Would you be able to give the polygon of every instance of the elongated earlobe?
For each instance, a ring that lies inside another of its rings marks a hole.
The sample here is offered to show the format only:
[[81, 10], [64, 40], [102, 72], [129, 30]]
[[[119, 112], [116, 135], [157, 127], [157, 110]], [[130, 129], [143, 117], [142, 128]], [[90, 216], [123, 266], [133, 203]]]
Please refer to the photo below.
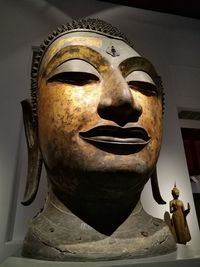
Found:
[[42, 158], [41, 153], [39, 149], [39, 144], [38, 140], [37, 127], [33, 120], [31, 103], [27, 100], [23, 100], [21, 103], [22, 107], [23, 115], [24, 126], [26, 139], [28, 151], [28, 163], [27, 178], [24, 196], [23, 199], [22, 204], [26, 206], [31, 204], [34, 200], [36, 196], [38, 190], [41, 173], [42, 162]]
[[166, 204], [166, 203], [161, 196], [159, 188], [157, 176], [157, 171], [155, 167], [154, 171], [151, 176], [151, 183], [153, 195], [155, 201], [159, 204]]

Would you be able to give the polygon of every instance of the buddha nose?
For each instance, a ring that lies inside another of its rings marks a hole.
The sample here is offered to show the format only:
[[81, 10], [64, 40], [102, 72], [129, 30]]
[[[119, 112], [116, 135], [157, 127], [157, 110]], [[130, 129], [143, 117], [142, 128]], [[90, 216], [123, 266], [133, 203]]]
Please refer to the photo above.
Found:
[[98, 104], [97, 111], [100, 117], [104, 119], [113, 121], [119, 125], [123, 126], [129, 122], [137, 122], [139, 118], [142, 113], [142, 107], [138, 101], [135, 97], [124, 78], [119, 71], [117, 71], [112, 73], [106, 81], [104, 81], [99, 103]]

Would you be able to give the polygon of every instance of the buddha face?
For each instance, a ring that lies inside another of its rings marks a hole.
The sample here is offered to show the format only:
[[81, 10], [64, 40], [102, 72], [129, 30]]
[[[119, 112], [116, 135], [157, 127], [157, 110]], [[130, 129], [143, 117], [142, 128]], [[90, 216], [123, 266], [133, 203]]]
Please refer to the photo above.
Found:
[[155, 166], [160, 151], [162, 123], [162, 98], [156, 82], [157, 75], [151, 63], [139, 55], [136, 51], [121, 40], [90, 32], [75, 32], [63, 35], [54, 41], [47, 50], [40, 66], [38, 82], [38, 133], [41, 151], [48, 174], [52, 184], [59, 190], [63, 192], [76, 190], [81, 184], [84, 188], [94, 186], [108, 190], [130, 190], [130, 188], [140, 191], [150, 176]]
[[176, 199], [178, 198], [180, 193], [178, 189], [176, 188], [177, 187], [173, 188], [172, 192], [172, 196]]

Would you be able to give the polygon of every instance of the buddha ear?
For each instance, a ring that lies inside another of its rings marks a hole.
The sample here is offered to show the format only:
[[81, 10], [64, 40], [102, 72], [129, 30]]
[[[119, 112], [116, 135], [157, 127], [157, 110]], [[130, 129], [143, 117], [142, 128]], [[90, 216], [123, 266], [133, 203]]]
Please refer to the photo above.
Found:
[[157, 176], [157, 173], [156, 166], [151, 176], [151, 184], [153, 196], [155, 201], [159, 204], [166, 204], [166, 203], [161, 196], [159, 188]]
[[37, 125], [33, 120], [32, 107], [30, 101], [27, 99], [21, 102], [23, 114], [23, 118], [25, 133], [28, 152], [28, 162], [27, 177], [25, 191], [24, 195], [23, 200], [21, 203], [26, 206], [31, 204], [34, 200], [36, 196], [38, 190], [41, 173], [42, 163], [42, 158], [39, 146], [38, 138]]

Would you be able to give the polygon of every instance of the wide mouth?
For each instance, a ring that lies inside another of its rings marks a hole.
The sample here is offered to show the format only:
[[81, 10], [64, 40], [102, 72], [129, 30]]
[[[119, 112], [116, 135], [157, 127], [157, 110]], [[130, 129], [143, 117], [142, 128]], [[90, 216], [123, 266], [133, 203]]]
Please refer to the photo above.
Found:
[[117, 154], [125, 154], [136, 152], [140, 150], [146, 145], [148, 144], [151, 139], [146, 130], [142, 127], [122, 127], [107, 125], [101, 125], [103, 126], [99, 126], [89, 129], [88, 131], [82, 132], [79, 133], [79, 136], [84, 140], [104, 149], [109, 150], [111, 149], [111, 153], [114, 150], [118, 151]]

